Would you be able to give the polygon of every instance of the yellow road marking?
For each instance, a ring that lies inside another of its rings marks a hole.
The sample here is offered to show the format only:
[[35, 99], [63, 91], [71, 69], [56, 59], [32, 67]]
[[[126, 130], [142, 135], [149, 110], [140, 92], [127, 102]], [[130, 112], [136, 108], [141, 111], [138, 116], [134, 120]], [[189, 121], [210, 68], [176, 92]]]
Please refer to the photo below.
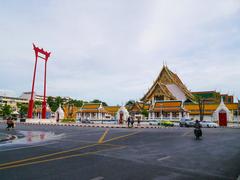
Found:
[[[51, 160], [52, 159], [38, 161], [26, 163], [25, 164], [21, 162], [25, 162], [27, 161], [40, 159], [46, 157], [62, 154], [78, 150], [84, 149], [89, 147], [93, 147], [99, 145], [98, 143], [94, 143], [96, 144], [91, 144], [86, 146], [75, 148], [68, 150], [58, 152], [44, 155], [28, 158], [20, 160], [10, 162], [6, 163], [0, 164], [0, 170], [3, 169], [5, 169], [13, 167], [16, 167], [27, 164], [25, 165], [35, 164], [35, 162], [46, 162]], [[121, 148], [126, 146], [113, 145], [111, 144], [106, 144], [106, 142], [108, 142], [123, 138], [134, 135], [139, 133], [141, 132], [134, 132], [129, 134], [121, 136], [119, 136], [114, 138], [108, 139], [110, 140], [103, 141], [101, 145], [120, 146], [117, 148]], [[53, 158], [53, 160], [64, 159], [64, 157], [68, 157], [81, 156], [81, 154], [77, 154], [79, 155], [74, 155], [64, 156], [56, 158]], [[94, 154], [90, 152], [88, 153], [82, 153], [85, 154]], [[105, 137], [108, 131], [105, 131]], [[18, 164], [18, 163], [22, 163], [23, 164]], [[96, 151], [94, 152], [98, 152], [100, 151]], [[105, 138], [104, 136], [103, 140]], [[4, 167], [5, 166], [7, 167]]]
[[[33, 160], [40, 159], [46, 157], [52, 156], [60, 154], [62, 154], [77, 150], [81, 150], [89, 147], [93, 147], [98, 145], [100, 144], [95, 144], [97, 143], [86, 146], [81, 147], [68, 150], [64, 151], [62, 151], [54, 153], [43, 155], [34, 157], [28, 158], [22, 160], [14, 161], [6, 163], [0, 164], [0, 167], [8, 165], [15, 164], [28, 161]], [[123, 146], [111, 144], [103, 144], [101, 145], [110, 146], [117, 147], [121, 147]]]
[[0, 164], [0, 167], [13, 164], [19, 163], [31, 160], [34, 160], [42, 158], [51, 156], [60, 154], [67, 153], [72, 151], [84, 149], [90, 147], [92, 147], [97, 145], [99, 144], [94, 143], [96, 144], [93, 144], [81, 147], [75, 148], [68, 150], [58, 152], [44, 155], [39, 156], [35, 157], [27, 158], [22, 160], [14, 161], [7, 163]]
[[[49, 159], [37, 161], [24, 163], [15, 165], [12, 165], [4, 167], [0, 167], [0, 170], [8, 169], [17, 167], [29, 165], [42, 163], [51, 161], [65, 159], [69, 158], [76, 157], [86, 156], [91, 154], [95, 154], [99, 152], [102, 152], [110, 149], [103, 149], [105, 150], [101, 150], [90, 152], [77, 154], [65, 156]], [[122, 147], [111, 148], [110, 150], [114, 149], [118, 149], [125, 148], [125, 146], [120, 146]]]
[[100, 144], [102, 144], [109, 130], [110, 129], [107, 129], [100, 138], [98, 142]]
[[141, 132], [135, 132], [125, 135], [112, 138], [108, 140], [104, 141], [104, 143], [112, 141], [126, 137], [134, 135], [139, 133]]

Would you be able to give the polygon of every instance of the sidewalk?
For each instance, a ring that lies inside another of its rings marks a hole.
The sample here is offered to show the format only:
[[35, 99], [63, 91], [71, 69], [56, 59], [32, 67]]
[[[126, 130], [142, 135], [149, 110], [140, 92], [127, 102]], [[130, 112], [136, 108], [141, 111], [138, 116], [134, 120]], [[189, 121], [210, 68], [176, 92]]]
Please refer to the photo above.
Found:
[[[48, 123], [40, 122], [42, 123], [24, 122], [15, 122], [16, 124], [29, 125], [43, 125], [60, 126], [70, 126], [83, 127], [87, 127], [104, 128], [128, 128], [127, 125], [128, 124], [119, 125], [121, 124], [91, 124], [75, 123]], [[173, 127], [158, 126], [148, 125], [138, 125], [136, 124], [133, 128], [178, 128], [177, 126]], [[1, 121], [0, 122], [1, 124], [5, 124], [5, 122]], [[131, 129], [130, 127], [129, 129]]]
[[[119, 125], [121, 124], [91, 124], [73, 123], [45, 123], [43, 122], [39, 123], [21, 122], [15, 122], [16, 124], [29, 125], [42, 125], [59, 126], [67, 126], [84, 127], [102, 128], [128, 128], [127, 125], [128, 124]], [[185, 127], [176, 126], [172, 127], [166, 126], [160, 126], [148, 125], [144, 124], [142, 125], [138, 125], [136, 124], [133, 128], [153, 128], [157, 129], [168, 128], [183, 128]], [[240, 129], [240, 127], [238, 126], [229, 126], [227, 127], [218, 127], [221, 128], [231, 128]], [[4, 121], [0, 121], [1, 124], [5, 124], [5, 122]], [[129, 129], [131, 129], [130, 127]]]

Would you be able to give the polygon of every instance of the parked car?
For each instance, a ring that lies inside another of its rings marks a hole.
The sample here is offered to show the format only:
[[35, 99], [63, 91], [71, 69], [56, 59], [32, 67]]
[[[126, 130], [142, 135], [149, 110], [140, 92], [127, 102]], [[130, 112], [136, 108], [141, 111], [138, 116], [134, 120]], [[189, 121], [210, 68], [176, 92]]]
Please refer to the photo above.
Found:
[[153, 120], [149, 120], [149, 125], [160, 125], [160, 124], [159, 120], [151, 119]]
[[182, 127], [194, 127], [195, 123], [196, 122], [190, 119], [184, 118], [182, 118], [179, 123], [179, 126]]
[[82, 119], [81, 122], [84, 123], [89, 124], [93, 124], [93, 122], [87, 119]]
[[219, 127], [219, 125], [211, 121], [201, 121], [200, 123], [202, 127], [207, 127], [212, 128], [210, 127], [215, 128]]
[[169, 126], [173, 127], [174, 125], [174, 123], [168, 120], [161, 120], [160, 124], [163, 126]]

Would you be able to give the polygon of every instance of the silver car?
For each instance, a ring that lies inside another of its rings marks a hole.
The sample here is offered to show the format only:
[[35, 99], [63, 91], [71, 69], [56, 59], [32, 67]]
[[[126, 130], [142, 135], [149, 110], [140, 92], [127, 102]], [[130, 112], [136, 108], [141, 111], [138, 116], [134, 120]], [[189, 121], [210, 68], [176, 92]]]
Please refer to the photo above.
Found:
[[158, 120], [152, 119], [154, 120], [149, 120], [149, 125], [160, 125], [160, 122]]
[[179, 123], [179, 126], [182, 127], [194, 127], [195, 123], [196, 122], [190, 119], [182, 118]]
[[200, 122], [200, 123], [202, 127], [215, 128], [219, 127], [219, 125], [211, 121], [204, 121], [206, 120]]

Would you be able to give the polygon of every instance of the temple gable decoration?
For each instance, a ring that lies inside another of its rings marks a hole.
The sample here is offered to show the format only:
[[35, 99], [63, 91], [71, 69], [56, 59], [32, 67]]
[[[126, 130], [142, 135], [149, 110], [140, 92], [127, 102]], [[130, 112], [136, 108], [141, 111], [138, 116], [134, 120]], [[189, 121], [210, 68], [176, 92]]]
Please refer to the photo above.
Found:
[[167, 66], [164, 65], [158, 77], [154, 82], [152, 86], [144, 96], [141, 100], [145, 102], [150, 102], [153, 100], [176, 100], [183, 101], [187, 100], [194, 101], [195, 98], [194, 97], [192, 94], [182, 82], [178, 76], [170, 70], [169, 70]]

